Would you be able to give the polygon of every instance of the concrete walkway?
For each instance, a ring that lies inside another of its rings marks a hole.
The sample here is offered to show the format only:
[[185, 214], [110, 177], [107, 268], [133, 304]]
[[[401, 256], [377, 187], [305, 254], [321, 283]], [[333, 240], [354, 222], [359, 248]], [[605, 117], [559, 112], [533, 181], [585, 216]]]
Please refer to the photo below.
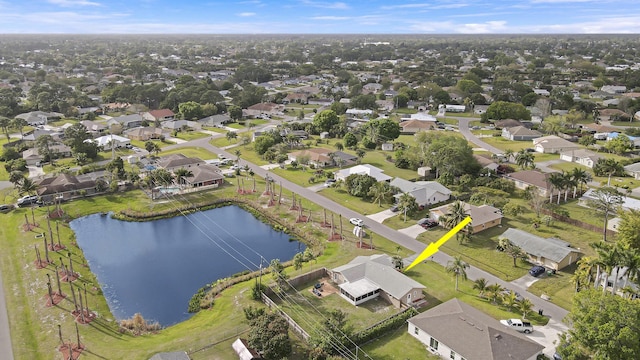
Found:
[[7, 360], [14, 360], [11, 341], [10, 326], [9, 328], [8, 316], [5, 299], [5, 295], [4, 286], [2, 279], [2, 274], [0, 270], [0, 359]]
[[428, 231], [421, 226], [416, 224], [408, 227], [407, 228], [399, 229], [398, 232], [402, 233], [415, 239], [421, 234]]
[[366, 217], [375, 221], [379, 223], [382, 223], [383, 221], [396, 215], [397, 214], [388, 209], [385, 210], [374, 214], [367, 215]]

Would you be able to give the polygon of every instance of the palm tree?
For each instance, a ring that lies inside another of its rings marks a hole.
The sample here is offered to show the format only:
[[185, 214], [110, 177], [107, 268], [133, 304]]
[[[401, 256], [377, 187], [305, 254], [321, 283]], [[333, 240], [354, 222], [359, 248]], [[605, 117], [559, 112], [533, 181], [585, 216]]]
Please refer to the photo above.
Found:
[[564, 178], [561, 173], [554, 172], [549, 175], [548, 180], [552, 187], [550, 190], [550, 203], [552, 203], [553, 191], [553, 190], [557, 190], [558, 192], [558, 203], [557, 201], [558, 205], [560, 201], [560, 195], [562, 187], [564, 182]]
[[183, 185], [184, 184], [184, 180], [185, 178], [193, 176], [193, 172], [185, 168], [180, 168], [173, 172], [176, 177], [179, 185]]
[[513, 267], [517, 267], [516, 260], [519, 259], [526, 259], [527, 253], [518, 246], [515, 245], [510, 241], [506, 238], [501, 238], [499, 241], [499, 245], [503, 250], [506, 253], [513, 258]]
[[[451, 204], [448, 209], [448, 214], [444, 215], [442, 220], [443, 226], [449, 229], [453, 228], [465, 219], [468, 215], [467, 211], [463, 202], [458, 200]], [[456, 235], [456, 240], [460, 242], [460, 236], [459, 231]], [[469, 231], [467, 228], [465, 231]]]
[[370, 188], [367, 195], [372, 198], [372, 202], [378, 202], [379, 207], [381, 207], [381, 204], [384, 200], [385, 204], [389, 199], [391, 195], [390, 187], [388, 183], [384, 182], [377, 182]]
[[449, 261], [446, 267], [446, 272], [451, 273], [455, 275], [455, 290], [458, 291], [458, 281], [461, 276], [463, 280], [467, 280], [467, 275], [466, 271], [470, 266], [462, 260], [460, 256], [456, 256], [458, 257], [454, 257], [452, 261]]
[[11, 122], [9, 118], [4, 117], [0, 116], [0, 127], [4, 133], [7, 139], [7, 142], [10, 142], [9, 129], [10, 125], [11, 127]]
[[398, 201], [398, 207], [404, 214], [404, 222], [406, 222], [407, 218], [407, 214], [410, 214], [418, 208], [418, 206], [414, 197], [407, 193], [403, 193], [400, 197]]
[[517, 294], [513, 291], [509, 290], [509, 292], [503, 295], [502, 298], [502, 302], [507, 308], [512, 309], [515, 307], [518, 302], [517, 298]]
[[236, 156], [236, 163], [239, 163], [241, 152], [239, 149], [236, 149], [234, 152], [234, 153]]
[[521, 149], [516, 155], [516, 161], [517, 165], [524, 169], [531, 167], [534, 165], [534, 156], [530, 153], [525, 150], [526, 149]]
[[[591, 257], [586, 256], [580, 259], [577, 263], [577, 268], [572, 276], [571, 281], [575, 286], [575, 290], [576, 292], [580, 291], [583, 287], [587, 287], [590, 285], [592, 272], [594, 266], [597, 265], [596, 259]], [[599, 274], [596, 275], [599, 276]]]
[[530, 299], [526, 298], [519, 302], [518, 307], [520, 311], [521, 311], [523, 315], [523, 319], [526, 319], [528, 313], [531, 312], [532, 308], [533, 308], [533, 304]]
[[[587, 184], [588, 182], [592, 180], [591, 174], [583, 169], [576, 167], [571, 172], [571, 176], [574, 183], [580, 187], [580, 193], [582, 193], [583, 186]], [[576, 187], [574, 187], [574, 191], [573, 198], [577, 197], [576, 196]]]
[[507, 162], [510, 162], [512, 157], [514, 156], [514, 151], [512, 149], [508, 149], [504, 151], [505, 159], [506, 157]]
[[356, 149], [356, 154], [358, 158], [358, 162], [360, 163], [366, 154], [366, 150], [365, 150], [361, 148], [357, 148], [359, 149]]
[[577, 184], [574, 180], [570, 172], [568, 172], [562, 171], [563, 184], [563, 188], [565, 191], [564, 201], [567, 202], [567, 200], [569, 189], [573, 188], [575, 189], [577, 185]]
[[234, 131], [229, 131], [225, 134], [225, 138], [229, 141], [233, 140], [237, 141], [238, 134]]
[[489, 299], [492, 303], [496, 303], [498, 298], [500, 297], [500, 293], [501, 293], [503, 289], [501, 285], [497, 284], [493, 284], [488, 286], [487, 287], [486, 292]]
[[487, 280], [483, 278], [479, 278], [474, 281], [473, 288], [474, 290], [478, 290], [480, 298], [484, 298], [485, 297], [485, 293], [487, 289], [488, 283], [487, 285]]
[[614, 159], [610, 158], [600, 158], [596, 163], [593, 169], [595, 174], [608, 174], [608, 179], [607, 186], [611, 186], [610, 185], [611, 178], [613, 174], [620, 173], [624, 171], [622, 164]]
[[627, 248], [622, 254], [621, 265], [625, 267], [624, 280], [625, 278], [623, 288], [627, 288], [629, 280], [633, 280], [637, 278], [640, 273], [640, 252], [633, 248]]
[[23, 194], [32, 195], [36, 193], [38, 187], [32, 179], [24, 177], [20, 184], [18, 191], [20, 195], [25, 195]]
[[607, 227], [609, 214], [617, 209], [623, 202], [623, 198], [621, 193], [617, 189], [609, 187], [603, 187], [593, 192], [593, 199], [588, 202], [589, 206], [593, 208], [597, 211], [604, 214], [603, 235], [603, 239], [606, 243], [607, 235]]

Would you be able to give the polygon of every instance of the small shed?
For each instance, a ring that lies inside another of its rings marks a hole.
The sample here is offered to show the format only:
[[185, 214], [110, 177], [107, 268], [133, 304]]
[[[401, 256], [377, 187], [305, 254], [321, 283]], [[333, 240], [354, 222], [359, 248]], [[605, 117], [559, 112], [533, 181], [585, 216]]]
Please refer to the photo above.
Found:
[[394, 147], [393, 143], [383, 143], [381, 147], [382, 150], [385, 151], [393, 151]]
[[320, 133], [320, 137], [321, 139], [325, 139], [329, 138], [329, 132], [322, 132]]
[[425, 177], [430, 173], [431, 169], [430, 167], [419, 167], [417, 170], [418, 175], [424, 177]]
[[249, 347], [248, 342], [244, 339], [238, 338], [233, 342], [232, 347], [238, 356], [240, 360], [257, 360], [262, 358], [258, 352], [253, 349]]

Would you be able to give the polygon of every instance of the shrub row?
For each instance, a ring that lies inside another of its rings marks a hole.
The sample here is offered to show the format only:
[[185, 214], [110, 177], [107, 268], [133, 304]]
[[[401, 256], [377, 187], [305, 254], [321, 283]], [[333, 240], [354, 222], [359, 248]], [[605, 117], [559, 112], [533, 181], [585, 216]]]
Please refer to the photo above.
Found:
[[388, 318], [364, 330], [353, 335], [352, 339], [355, 343], [360, 345], [377, 338], [385, 334], [389, 331], [397, 328], [405, 324], [408, 319], [418, 314], [418, 311], [412, 307], [405, 311]]

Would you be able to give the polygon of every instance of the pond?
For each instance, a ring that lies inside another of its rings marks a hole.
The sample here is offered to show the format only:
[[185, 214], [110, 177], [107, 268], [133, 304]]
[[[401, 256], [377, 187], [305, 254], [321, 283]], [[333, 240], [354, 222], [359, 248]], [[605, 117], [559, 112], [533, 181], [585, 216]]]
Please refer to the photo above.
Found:
[[304, 244], [291, 240], [289, 235], [275, 230], [238, 206], [227, 206], [182, 216], [147, 222], [126, 222], [95, 214], [72, 221], [70, 225], [93, 273], [96, 275], [112, 313], [119, 320], [132, 317], [136, 313], [141, 313], [145, 319], [158, 322], [165, 327], [188, 319], [192, 315], [187, 312], [189, 300], [203, 285], [248, 269], [258, 270], [261, 256], [268, 261], [277, 258], [284, 262], [305, 249]]

